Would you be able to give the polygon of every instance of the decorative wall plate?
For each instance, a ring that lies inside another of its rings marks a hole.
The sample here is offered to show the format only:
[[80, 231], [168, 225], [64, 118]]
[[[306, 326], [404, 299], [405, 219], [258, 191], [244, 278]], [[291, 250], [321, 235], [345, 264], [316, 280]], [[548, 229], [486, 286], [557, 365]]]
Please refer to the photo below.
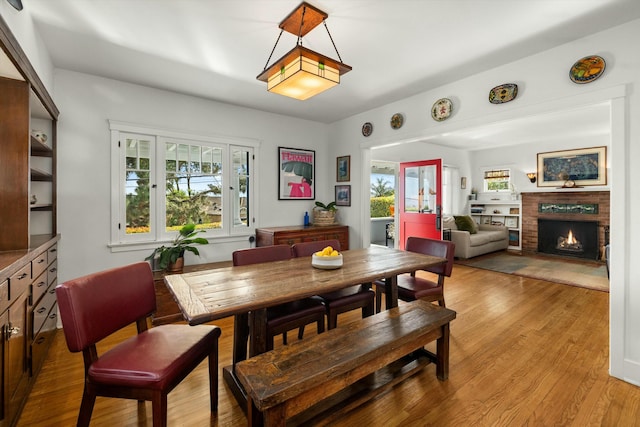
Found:
[[452, 101], [446, 98], [441, 98], [434, 103], [432, 107], [431, 114], [432, 118], [437, 121], [442, 121], [447, 119], [450, 115], [452, 111]]
[[516, 98], [518, 92], [518, 88], [517, 84], [508, 83], [501, 85], [497, 86], [491, 89], [489, 95], [489, 102], [493, 104], [498, 104], [505, 103], [511, 101]]
[[362, 132], [363, 136], [367, 137], [371, 135], [373, 131], [373, 125], [369, 122], [367, 122], [363, 124], [362, 128]]
[[404, 118], [402, 114], [398, 113], [397, 113], [393, 115], [391, 119], [390, 124], [393, 129], [399, 129], [403, 124]]
[[571, 80], [575, 83], [582, 84], [592, 82], [601, 76], [605, 69], [606, 64], [603, 58], [599, 56], [587, 56], [577, 61], [571, 68], [569, 74]]

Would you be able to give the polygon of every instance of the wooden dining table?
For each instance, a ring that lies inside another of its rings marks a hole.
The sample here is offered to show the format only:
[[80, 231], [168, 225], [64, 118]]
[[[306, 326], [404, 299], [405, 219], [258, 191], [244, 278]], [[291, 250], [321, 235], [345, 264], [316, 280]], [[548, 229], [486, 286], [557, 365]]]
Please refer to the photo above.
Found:
[[311, 264], [311, 257], [301, 257], [288, 260], [240, 266], [233, 266], [189, 273], [164, 276], [164, 280], [178, 305], [185, 320], [193, 326], [234, 315], [234, 332], [233, 365], [222, 370], [224, 377], [239, 400], [244, 396], [238, 381], [234, 373], [235, 364], [249, 357], [266, 352], [267, 341], [266, 320], [268, 307], [316, 295], [323, 294], [361, 284], [371, 283], [384, 278], [387, 284], [385, 297], [387, 310], [398, 305], [397, 275], [423, 269], [447, 261], [443, 258], [388, 248], [372, 246], [368, 248], [343, 251], [343, 267], [332, 270], [316, 269]]

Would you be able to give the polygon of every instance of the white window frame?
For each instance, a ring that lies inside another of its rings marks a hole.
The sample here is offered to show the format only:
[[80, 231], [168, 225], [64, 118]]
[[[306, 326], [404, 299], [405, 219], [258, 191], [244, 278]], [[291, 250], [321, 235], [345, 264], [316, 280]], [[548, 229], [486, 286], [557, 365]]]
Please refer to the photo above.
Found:
[[[482, 174], [483, 180], [482, 179], [483, 185], [483, 192], [488, 193], [507, 193], [512, 192], [512, 177], [511, 168], [505, 167], [494, 167], [496, 168], [487, 169], [483, 170]], [[498, 173], [503, 171], [507, 171], [508, 175], [509, 173], [507, 182], [508, 184], [506, 189], [496, 190], [489, 190], [488, 187], [489, 179], [485, 176], [489, 173], [493, 172]]]
[[[259, 181], [256, 166], [261, 142], [255, 139], [191, 134], [183, 132], [117, 121], [109, 120], [111, 136], [111, 162], [112, 166], [111, 183], [111, 234], [109, 246], [116, 252], [156, 247], [160, 244], [171, 241], [175, 237], [175, 233], [166, 233], [165, 228], [165, 209], [164, 184], [165, 180], [164, 153], [164, 143], [169, 142], [184, 143], [223, 148], [223, 185], [222, 196], [223, 224], [220, 229], [208, 229], [206, 235], [199, 235], [209, 240], [229, 238], [234, 240], [255, 234], [255, 226], [257, 213], [256, 194], [258, 194]], [[151, 156], [150, 184], [155, 186], [155, 191], [150, 191], [150, 219], [152, 232], [145, 234], [127, 234], [124, 226], [126, 222], [125, 201], [125, 189], [122, 184], [126, 175], [125, 164], [126, 149], [120, 142], [127, 137], [138, 137], [152, 141]], [[233, 193], [230, 185], [232, 173], [232, 151], [235, 147], [251, 152], [249, 168], [249, 188], [248, 203], [251, 208], [247, 227], [233, 227]]]

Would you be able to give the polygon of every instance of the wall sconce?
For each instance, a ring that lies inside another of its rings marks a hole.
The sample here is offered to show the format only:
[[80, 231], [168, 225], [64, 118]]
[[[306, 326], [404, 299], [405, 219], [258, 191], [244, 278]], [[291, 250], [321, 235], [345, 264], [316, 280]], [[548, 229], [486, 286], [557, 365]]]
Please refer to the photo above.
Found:
[[535, 173], [527, 173], [527, 177], [528, 177], [531, 183], [535, 183], [537, 178], [537, 174]]

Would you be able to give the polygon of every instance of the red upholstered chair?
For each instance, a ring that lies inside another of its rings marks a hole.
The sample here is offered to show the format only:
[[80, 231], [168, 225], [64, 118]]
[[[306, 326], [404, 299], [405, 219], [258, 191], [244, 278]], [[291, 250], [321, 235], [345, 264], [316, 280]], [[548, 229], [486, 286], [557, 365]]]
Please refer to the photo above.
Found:
[[[363, 318], [374, 314], [374, 302], [375, 294], [370, 288], [370, 284], [366, 285], [359, 285], [326, 294], [319, 295], [327, 310], [328, 330], [337, 327], [337, 318], [339, 314], [360, 308], [362, 311]], [[322, 241], [318, 241], [298, 243], [294, 244], [292, 248], [295, 257], [301, 257], [310, 256], [314, 253], [321, 250], [327, 246], [331, 246], [338, 251], [340, 250], [340, 244], [338, 240], [326, 240]]]
[[[312, 323], [317, 323], [317, 333], [324, 333], [324, 320], [325, 308], [321, 301], [311, 298], [306, 298], [297, 301], [281, 304], [267, 309], [267, 350], [273, 349], [275, 336], [283, 334], [283, 340], [285, 345], [287, 332], [294, 329], [299, 329], [298, 338], [302, 339], [305, 325]], [[234, 251], [232, 255], [234, 266], [264, 263], [292, 259], [291, 245], [271, 245]]]
[[[174, 324], [148, 328], [147, 319], [156, 309], [155, 291], [152, 272], [148, 263], [141, 262], [100, 272], [69, 281], [56, 287], [56, 293], [66, 341], [70, 352], [83, 352], [85, 371], [85, 385], [77, 425], [88, 427], [97, 396], [125, 398], [152, 402], [153, 426], [167, 426], [167, 394], [208, 356], [210, 405], [212, 413], [217, 410], [218, 394], [218, 339], [220, 335], [220, 327], [207, 325], [191, 326]], [[118, 344], [101, 355], [97, 354], [96, 343], [124, 327], [135, 322], [139, 333]]]
[[[421, 299], [429, 301], [438, 301], [440, 306], [445, 307], [444, 291], [443, 290], [445, 277], [450, 277], [452, 271], [454, 258], [455, 246], [454, 242], [443, 240], [438, 240], [415, 237], [408, 237], [405, 250], [444, 258], [448, 261], [423, 270], [438, 275], [435, 281], [428, 278], [416, 276], [416, 272], [399, 275], [397, 279], [398, 291], [398, 298], [404, 301], [412, 301], [417, 299]], [[381, 280], [374, 282], [376, 293], [376, 309], [379, 313], [381, 309], [381, 296], [385, 289], [385, 282]]]

